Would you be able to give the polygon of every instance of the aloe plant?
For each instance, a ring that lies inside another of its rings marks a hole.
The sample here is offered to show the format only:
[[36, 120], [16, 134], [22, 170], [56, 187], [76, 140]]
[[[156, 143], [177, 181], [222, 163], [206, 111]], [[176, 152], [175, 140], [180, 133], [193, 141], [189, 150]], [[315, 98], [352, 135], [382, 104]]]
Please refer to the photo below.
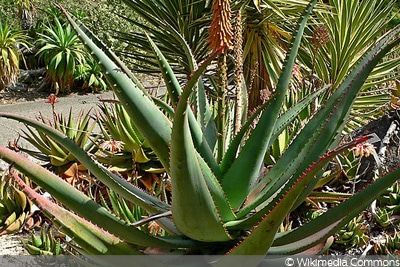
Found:
[[396, 182], [391, 186], [378, 198], [381, 206], [393, 211], [394, 213], [398, 215], [400, 211], [400, 186], [398, 182]]
[[[18, 150], [27, 154], [38, 160], [71, 184], [86, 191], [93, 184], [86, 168], [66, 149], [58, 144], [43, 132], [37, 131], [33, 128], [27, 126], [20, 137], [26, 140], [35, 149], [20, 147], [18, 145]], [[95, 121], [91, 121], [90, 111], [85, 113], [82, 109], [75, 121], [72, 115], [72, 109], [70, 109], [68, 117], [55, 112], [55, 105], [58, 101], [54, 94], [52, 93], [46, 102], [51, 104], [53, 112], [52, 119], [47, 118], [40, 114], [38, 120], [52, 128], [64, 134], [74, 141], [79, 147], [88, 152], [96, 150], [96, 145], [99, 135], [91, 137], [91, 134], [96, 125]]]
[[[90, 111], [85, 113], [83, 110], [78, 114], [78, 117], [75, 122], [72, 113], [72, 109], [70, 109], [68, 117], [66, 117], [62, 114], [54, 113], [52, 119], [45, 118], [42, 114], [38, 120], [61, 132], [73, 140], [80, 147], [86, 151], [94, 150], [96, 141], [98, 136], [91, 139], [90, 135], [97, 123], [90, 121]], [[25, 148], [19, 148], [24, 152], [55, 167], [60, 167], [68, 164], [77, 162], [76, 158], [66, 149], [60, 146], [51, 139], [51, 138], [39, 131], [38, 132], [28, 126], [23, 132], [22, 138], [35, 147], [38, 151]]]
[[32, 203], [27, 197], [20, 189], [16, 188], [8, 173], [4, 172], [0, 180], [0, 235], [17, 233], [21, 230], [29, 215], [31, 211]]
[[121, 171], [134, 169], [136, 164], [139, 163], [142, 169], [152, 172], [162, 172], [163, 168], [160, 166], [157, 167], [158, 159], [154, 156], [152, 151], [146, 143], [144, 138], [140, 134], [135, 127], [125, 109], [118, 103], [109, 103], [103, 102], [99, 107], [99, 112], [96, 113], [97, 121], [104, 139], [99, 145], [99, 149], [96, 153], [96, 158], [102, 163], [112, 165], [115, 170], [119, 170]]
[[[171, 106], [148, 95], [143, 86], [121, 61], [79, 21], [63, 10], [69, 22], [103, 69], [106, 78], [137, 129], [157, 156], [170, 178], [172, 187], [172, 202], [162, 201], [142, 191], [119, 176], [107, 170], [63, 134], [35, 120], [14, 114], [0, 113], [1, 117], [18, 120], [45, 133], [75, 156], [95, 177], [128, 202], [141, 207], [149, 216], [145, 222], [155, 221], [166, 231], [166, 235], [154, 235], [139, 228], [144, 225], [140, 221], [129, 224], [66, 183], [57, 176], [20, 155], [0, 145], [0, 155], [63, 204], [66, 209], [61, 208], [27, 187], [19, 177], [13, 177], [24, 188], [24, 192], [60, 226], [66, 234], [74, 238], [82, 253], [101, 254], [146, 254], [146, 248], [158, 248], [160, 252], [182, 254], [204, 253], [208, 254], [249, 255], [284, 254], [297, 253], [319, 245], [357, 215], [398, 178], [400, 170], [394, 170], [369, 185], [363, 190], [316, 218], [292, 230], [278, 233], [281, 223], [289, 213], [303, 202], [318, 182], [319, 172], [335, 156], [356, 146], [368, 145], [368, 137], [362, 137], [339, 145], [340, 136], [354, 100], [374, 66], [394, 47], [400, 42], [399, 28], [389, 32], [368, 51], [330, 97], [297, 133], [295, 138], [268, 172], [264, 175], [262, 170], [265, 153], [283, 130], [320, 94], [320, 90], [309, 95], [288, 110], [282, 108], [305, 27], [313, 7], [317, 1], [313, 0], [301, 17], [274, 94], [256, 113], [247, 120], [235, 136], [226, 135], [226, 150], [217, 151], [217, 130], [213, 119], [206, 116], [219, 101], [209, 102], [204, 92], [205, 80], [204, 72], [228, 47], [219, 47], [200, 65], [192, 58], [193, 73], [182, 88], [170, 66], [154, 43], [149, 39], [160, 65], [171, 102]], [[215, 264], [223, 263], [228, 259], [222, 256]], [[220, 121], [227, 113], [215, 115]], [[229, 119], [225, 125], [230, 129]]]
[[61, 245], [61, 239], [58, 237], [54, 237], [53, 228], [49, 227], [44, 224], [41, 228], [39, 234], [31, 233], [30, 239], [23, 239], [22, 241], [24, 248], [28, 251], [30, 255], [56, 255], [65, 254], [65, 252]]
[[360, 247], [368, 243], [369, 241], [369, 237], [367, 234], [367, 226], [364, 224], [362, 215], [359, 216], [353, 219], [344, 227], [340, 230], [338, 231], [337, 236], [337, 240], [336, 242], [340, 244], [344, 244], [349, 247], [351, 247], [355, 246]]

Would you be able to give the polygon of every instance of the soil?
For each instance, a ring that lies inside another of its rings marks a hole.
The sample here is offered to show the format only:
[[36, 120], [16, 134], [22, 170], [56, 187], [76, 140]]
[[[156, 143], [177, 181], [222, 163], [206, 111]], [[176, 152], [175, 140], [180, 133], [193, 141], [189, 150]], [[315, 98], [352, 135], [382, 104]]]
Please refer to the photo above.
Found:
[[8, 87], [2, 91], [0, 91], [0, 105], [11, 104], [18, 102], [22, 102], [33, 101], [41, 99], [46, 99], [50, 93], [46, 92], [38, 92], [38, 91], [28, 87], [29, 88], [26, 87], [22, 84], [17, 84], [17, 86], [13, 87]]

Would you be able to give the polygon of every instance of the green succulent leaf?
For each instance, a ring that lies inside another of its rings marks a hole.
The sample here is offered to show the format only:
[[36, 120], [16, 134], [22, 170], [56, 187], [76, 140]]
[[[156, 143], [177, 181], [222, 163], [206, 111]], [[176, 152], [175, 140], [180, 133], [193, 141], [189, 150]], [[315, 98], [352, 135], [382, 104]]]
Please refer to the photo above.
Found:
[[[109, 233], [67, 210], [64, 209], [42, 196], [25, 184], [21, 178], [14, 174], [14, 178], [18, 184], [22, 187], [24, 191], [39, 207], [43, 209], [45, 213], [56, 219], [53, 221], [67, 234], [74, 237], [74, 241], [79, 244], [86, 253], [93, 254], [111, 255], [120, 254], [125, 254], [136, 255], [141, 254], [135, 246], [131, 246]], [[51, 248], [52, 240], [51, 241], [47, 235], [42, 239], [46, 244], [43, 249], [50, 252]]]
[[76, 19], [74, 19], [64, 10], [65, 15], [78, 35], [92, 54], [99, 62], [100, 67], [105, 71], [105, 77], [113, 90], [130, 116], [139, 131], [147, 141], [155, 152], [166, 169], [169, 170], [169, 142], [171, 134], [172, 125], [170, 120], [166, 117], [144, 90], [143, 86], [120, 60], [91, 32], [80, 22]]
[[[387, 174], [372, 183], [355, 195], [337, 206], [304, 225], [291, 231], [282, 234], [278, 234], [271, 248], [268, 252], [270, 254], [291, 254], [301, 252], [322, 242], [329, 236], [333, 234], [342, 227], [349, 221], [356, 216], [370, 204], [374, 200], [399, 178], [400, 170], [398, 169]], [[296, 239], [296, 243], [292, 241]]]
[[[263, 112], [256, 127], [244, 145], [236, 160], [234, 161], [222, 180], [222, 185], [234, 209], [238, 209], [243, 203], [250, 191], [253, 184], [259, 176], [259, 172], [263, 162], [265, 153], [271, 142], [271, 138], [287, 91], [298, 51], [305, 27], [312, 10], [317, 1], [313, 0], [309, 5], [299, 22], [297, 30], [292, 42], [292, 46], [286, 57], [285, 64], [280, 77], [274, 94], [269, 101], [270, 103]], [[251, 161], [247, 160], [251, 157]]]
[[[179, 230], [184, 234], [196, 240], [205, 241], [226, 241], [231, 238], [223, 226], [221, 215], [212, 195], [219, 196], [223, 195], [222, 187], [210, 187], [219, 183], [217, 179], [202, 161], [195, 148], [191, 134], [188, 116], [189, 111], [188, 103], [188, 99], [192, 91], [192, 84], [189, 82], [180, 98], [175, 112], [173, 129], [171, 139], [171, 170], [173, 194], [171, 211], [172, 209], [174, 222]], [[226, 206], [226, 201], [217, 202]], [[209, 186], [206, 182], [210, 182]], [[195, 77], [192, 77], [193, 82]], [[210, 188], [215, 190], [210, 191]], [[198, 208], [193, 209], [194, 206]]]
[[[194, 245], [193, 241], [183, 239], [179, 237], [163, 238], [159, 238], [148, 235], [134, 227], [119, 219], [110, 213], [104, 208], [60, 178], [42, 167], [19, 154], [10, 150], [5, 147], [0, 145], [0, 152], [6, 162], [13, 163], [16, 168], [25, 174], [62, 203], [69, 209], [102, 228], [114, 234], [126, 242], [138, 245], [147, 246], [165, 247], [169, 248], [171, 247], [190, 246]], [[140, 190], [141, 194], [142, 202], [147, 202], [151, 197]], [[165, 222], [166, 227], [168, 227], [168, 222]], [[164, 221], [159, 222], [163, 223]]]

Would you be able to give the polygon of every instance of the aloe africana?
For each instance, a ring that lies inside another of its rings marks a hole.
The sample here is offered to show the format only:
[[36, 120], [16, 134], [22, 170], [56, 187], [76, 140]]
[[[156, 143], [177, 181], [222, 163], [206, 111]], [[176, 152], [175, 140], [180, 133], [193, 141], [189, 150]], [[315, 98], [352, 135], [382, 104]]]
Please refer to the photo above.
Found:
[[[179, 86], [166, 60], [154, 45], [169, 93], [176, 102], [169, 109], [164, 102], [161, 109], [145, 91], [140, 83], [121, 61], [109, 50], [80, 22], [63, 11], [83, 42], [100, 64], [109, 83], [139, 131], [162, 163], [172, 182], [172, 204], [163, 202], [143, 192], [101, 166], [69, 139], [53, 129], [34, 120], [13, 114], [0, 113], [0, 116], [21, 121], [47, 134], [62, 146], [67, 148], [94, 176], [128, 201], [140, 206], [152, 216], [157, 214], [157, 222], [169, 232], [168, 236], [153, 236], [127, 224], [54, 175], [6, 148], [0, 146], [0, 155], [33, 180], [77, 215], [74, 219], [61, 215], [68, 212], [40, 199], [38, 203], [53, 216], [55, 222], [68, 230], [68, 234], [75, 237], [86, 233], [88, 240], [76, 240], [85, 253], [108, 254], [131, 254], [144, 253], [143, 247], [169, 248], [172, 253], [208, 253], [236, 255], [250, 254], [257, 255], [293, 253], [301, 252], [322, 242], [355, 216], [398, 177], [400, 169], [389, 173], [367, 187], [362, 191], [319, 217], [291, 231], [277, 234], [279, 226], [285, 217], [305, 199], [318, 181], [318, 172], [336, 155], [368, 140], [367, 136], [336, 147], [347, 116], [357, 94], [374, 66], [400, 41], [398, 28], [385, 35], [358, 63], [343, 82], [298, 134], [282, 156], [265, 176], [258, 178], [266, 151], [277, 137], [321, 91], [310, 95], [297, 105], [285, 112], [281, 110], [307, 19], [317, 1], [313, 0], [309, 5], [300, 21], [275, 92], [271, 99], [257, 111], [260, 117], [254, 129], [249, 129], [256, 116], [252, 116], [235, 137], [227, 140], [228, 149], [222, 153], [221, 163], [213, 154], [214, 146], [211, 129], [204, 126], [199, 109], [191, 109], [189, 105], [193, 92], [200, 96], [203, 72], [224, 49], [218, 49], [194, 71], [183, 88]], [[209, 106], [205, 96], [195, 99], [202, 109]], [[27, 186], [23, 189], [34, 199], [39, 199]], [[246, 202], [254, 190], [260, 190], [256, 198]], [[104, 229], [109, 234], [102, 236]], [[165, 115], [166, 109], [172, 117]]]

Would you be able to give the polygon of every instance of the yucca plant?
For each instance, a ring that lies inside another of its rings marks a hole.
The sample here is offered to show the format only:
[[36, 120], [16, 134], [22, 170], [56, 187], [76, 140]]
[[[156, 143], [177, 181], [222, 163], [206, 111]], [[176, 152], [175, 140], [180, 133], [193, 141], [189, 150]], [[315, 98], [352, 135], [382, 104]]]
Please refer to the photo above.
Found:
[[[295, 138], [270, 170], [265, 174], [261, 172], [266, 151], [283, 130], [313, 101], [320, 91], [311, 94], [287, 111], [281, 109], [286, 94], [307, 19], [317, 1], [313, 0], [300, 20], [274, 94], [243, 126], [236, 136], [226, 135], [225, 146], [217, 145], [220, 139], [213, 120], [204, 115], [210, 114], [210, 105], [203, 89], [203, 73], [216, 57], [227, 51], [224, 34], [215, 32], [222, 44], [199, 66], [191, 56], [188, 47], [184, 46], [193, 63], [193, 73], [182, 88], [169, 65], [156, 45], [149, 39], [158, 59], [165, 81], [172, 106], [154, 100], [147, 94], [142, 85], [120, 60], [80, 22], [64, 11], [69, 21], [80, 37], [99, 62], [110, 85], [136, 127], [157, 156], [171, 179], [172, 191], [172, 202], [166, 202], [145, 193], [115, 174], [108, 171], [63, 134], [35, 120], [14, 114], [0, 113], [2, 117], [18, 120], [32, 126], [54, 138], [55, 142], [66, 148], [99, 180], [128, 201], [143, 208], [149, 215], [146, 223], [154, 219], [168, 234], [160, 236], [141, 231], [138, 224], [127, 224], [58, 177], [18, 154], [0, 146], [0, 156], [33, 180], [71, 211], [66, 210], [47, 200], [25, 185], [23, 191], [61, 227], [66, 234], [72, 237], [83, 253], [94, 254], [145, 254], [148, 248], [158, 248], [158, 253], [252, 255], [299, 253], [322, 243], [359, 213], [398, 178], [400, 170], [394, 170], [368, 185], [365, 189], [314, 219], [292, 230], [278, 233], [281, 223], [291, 211], [301, 204], [317, 184], [320, 170], [336, 155], [356, 145], [365, 145], [370, 137], [363, 137], [338, 146], [342, 130], [354, 100], [371, 71], [384, 56], [400, 42], [399, 28], [389, 32], [368, 51], [325, 103], [298, 132]], [[224, 263], [228, 258], [222, 256], [214, 264]], [[229, 114], [219, 114], [216, 107], [218, 120]], [[14, 177], [19, 184], [24, 185], [19, 177]], [[229, 15], [221, 13], [216, 19]], [[225, 12], [228, 8], [221, 10], [216, 8], [217, 12]], [[213, 152], [221, 147], [225, 150]]]
[[20, 57], [18, 46], [28, 48], [27, 36], [20, 30], [12, 29], [10, 25], [6, 22], [0, 21], [0, 90], [2, 90], [7, 86], [12, 83], [16, 82], [19, 75]]
[[[395, 1], [352, 1], [330, 0], [329, 3], [332, 8], [332, 12], [319, 12], [315, 21], [316, 26], [312, 27], [309, 52], [310, 58], [300, 60], [310, 68], [313, 79], [317, 78], [326, 83], [332, 83], [331, 90], [335, 90], [339, 86], [362, 56], [370, 47], [374, 45], [374, 41], [385, 33], [392, 17], [390, 12], [393, 8]], [[389, 100], [389, 89], [395, 89], [391, 84], [399, 74], [397, 68], [400, 58], [389, 53], [373, 70], [364, 84], [354, 104], [348, 125], [348, 131], [358, 128], [373, 118], [382, 115]]]
[[65, 26], [55, 17], [53, 26], [45, 26], [45, 33], [39, 35], [42, 37], [39, 40], [43, 45], [38, 52], [37, 55], [44, 60], [47, 70], [47, 78], [55, 91], [56, 95], [60, 92], [65, 93], [69, 92], [74, 81], [74, 73], [75, 75], [77, 65], [84, 64], [86, 52], [82, 44], [77, 36], [73, 31], [70, 26]]

